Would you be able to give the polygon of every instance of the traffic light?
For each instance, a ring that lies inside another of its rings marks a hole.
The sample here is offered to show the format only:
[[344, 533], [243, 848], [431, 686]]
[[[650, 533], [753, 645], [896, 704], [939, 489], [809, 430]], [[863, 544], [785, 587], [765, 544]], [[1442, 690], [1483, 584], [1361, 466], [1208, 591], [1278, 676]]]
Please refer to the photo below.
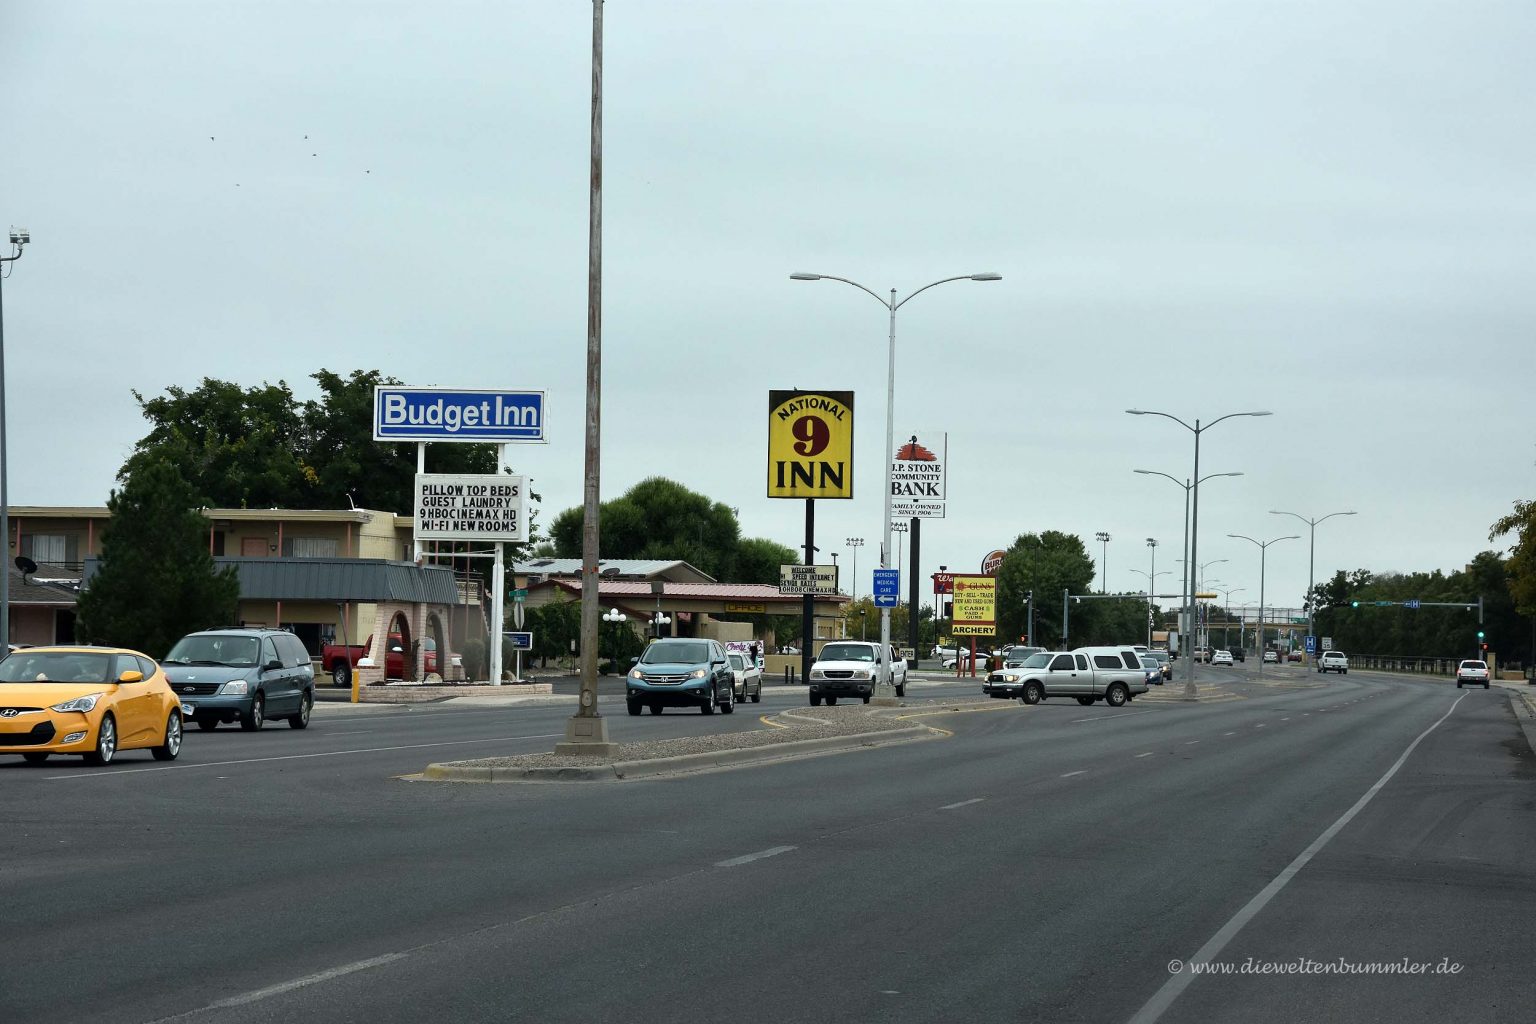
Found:
[[1358, 608], [1361, 603], [1357, 600], [1352, 600], [1350, 603], [1351, 608]]
[[1481, 643], [1481, 649], [1485, 654], [1488, 650], [1488, 643]]
[[1481, 642], [1485, 637], [1485, 632], [1481, 629], [1477, 631], [1477, 637]]

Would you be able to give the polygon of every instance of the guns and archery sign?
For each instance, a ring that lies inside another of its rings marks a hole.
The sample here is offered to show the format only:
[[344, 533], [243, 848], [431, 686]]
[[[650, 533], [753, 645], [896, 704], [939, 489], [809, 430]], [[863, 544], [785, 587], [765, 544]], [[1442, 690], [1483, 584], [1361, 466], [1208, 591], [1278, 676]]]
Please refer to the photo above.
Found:
[[853, 391], [772, 390], [770, 394], [769, 407], [767, 496], [773, 498], [824, 499], [849, 499], [853, 498]]
[[976, 574], [953, 574], [953, 620], [951, 632], [955, 636], [969, 636], [990, 637], [995, 635], [996, 577]]

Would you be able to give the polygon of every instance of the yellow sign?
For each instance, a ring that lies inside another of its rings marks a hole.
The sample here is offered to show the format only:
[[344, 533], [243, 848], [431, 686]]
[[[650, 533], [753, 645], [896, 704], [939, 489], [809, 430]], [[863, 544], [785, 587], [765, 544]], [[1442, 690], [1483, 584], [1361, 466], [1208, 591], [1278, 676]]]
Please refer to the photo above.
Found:
[[853, 498], [853, 393], [848, 391], [823, 392], [776, 390], [770, 392], [768, 439], [768, 475], [767, 496], [771, 498], [794, 498], [849, 499]]
[[745, 613], [762, 614], [766, 613], [766, 605], [763, 603], [750, 603], [726, 602], [724, 606], [724, 611], [728, 613]]
[[955, 574], [953, 582], [953, 634], [963, 636], [992, 635], [995, 631], [996, 577], [973, 574]]
[[1211, 593], [1197, 593], [1193, 596], [1198, 599], [1216, 599], [1219, 595], [1213, 592]]

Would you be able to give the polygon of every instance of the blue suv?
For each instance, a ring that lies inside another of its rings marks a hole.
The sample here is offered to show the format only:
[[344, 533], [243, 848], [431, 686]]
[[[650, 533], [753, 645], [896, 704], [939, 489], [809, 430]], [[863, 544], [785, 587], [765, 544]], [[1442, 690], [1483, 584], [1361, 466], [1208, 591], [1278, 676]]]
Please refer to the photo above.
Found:
[[183, 717], [205, 730], [213, 730], [222, 722], [238, 721], [244, 731], [259, 731], [267, 719], [286, 720], [293, 729], [307, 729], [314, 701], [314, 668], [309, 654], [300, 639], [285, 630], [240, 628], [195, 632], [180, 639], [161, 663], [169, 684], [182, 705]]
[[698, 707], [703, 714], [712, 714], [718, 706], [722, 713], [733, 713], [735, 704], [734, 678], [724, 647], [716, 640], [692, 638], [669, 638], [653, 641], [636, 661], [627, 678], [627, 708], [630, 716], [637, 716], [648, 706], [652, 714], [660, 714], [664, 707]]

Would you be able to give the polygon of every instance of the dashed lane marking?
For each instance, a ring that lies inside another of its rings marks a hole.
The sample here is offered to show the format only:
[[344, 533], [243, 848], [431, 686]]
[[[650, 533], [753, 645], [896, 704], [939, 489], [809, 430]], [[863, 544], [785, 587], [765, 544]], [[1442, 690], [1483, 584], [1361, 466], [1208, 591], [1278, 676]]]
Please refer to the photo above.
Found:
[[1079, 770], [1060, 775], [1060, 778], [1068, 778], [1087, 773], [1086, 770]]
[[728, 868], [739, 866], [796, 850], [796, 846], [778, 846], [769, 849], [729, 859], [716, 863], [716, 867]]
[[986, 799], [984, 798], [973, 798], [943, 806], [938, 809], [943, 810], [952, 810], [982, 802]]
[[1142, 758], [1152, 756], [1154, 752], [1148, 751], [1135, 755], [1136, 758]]

